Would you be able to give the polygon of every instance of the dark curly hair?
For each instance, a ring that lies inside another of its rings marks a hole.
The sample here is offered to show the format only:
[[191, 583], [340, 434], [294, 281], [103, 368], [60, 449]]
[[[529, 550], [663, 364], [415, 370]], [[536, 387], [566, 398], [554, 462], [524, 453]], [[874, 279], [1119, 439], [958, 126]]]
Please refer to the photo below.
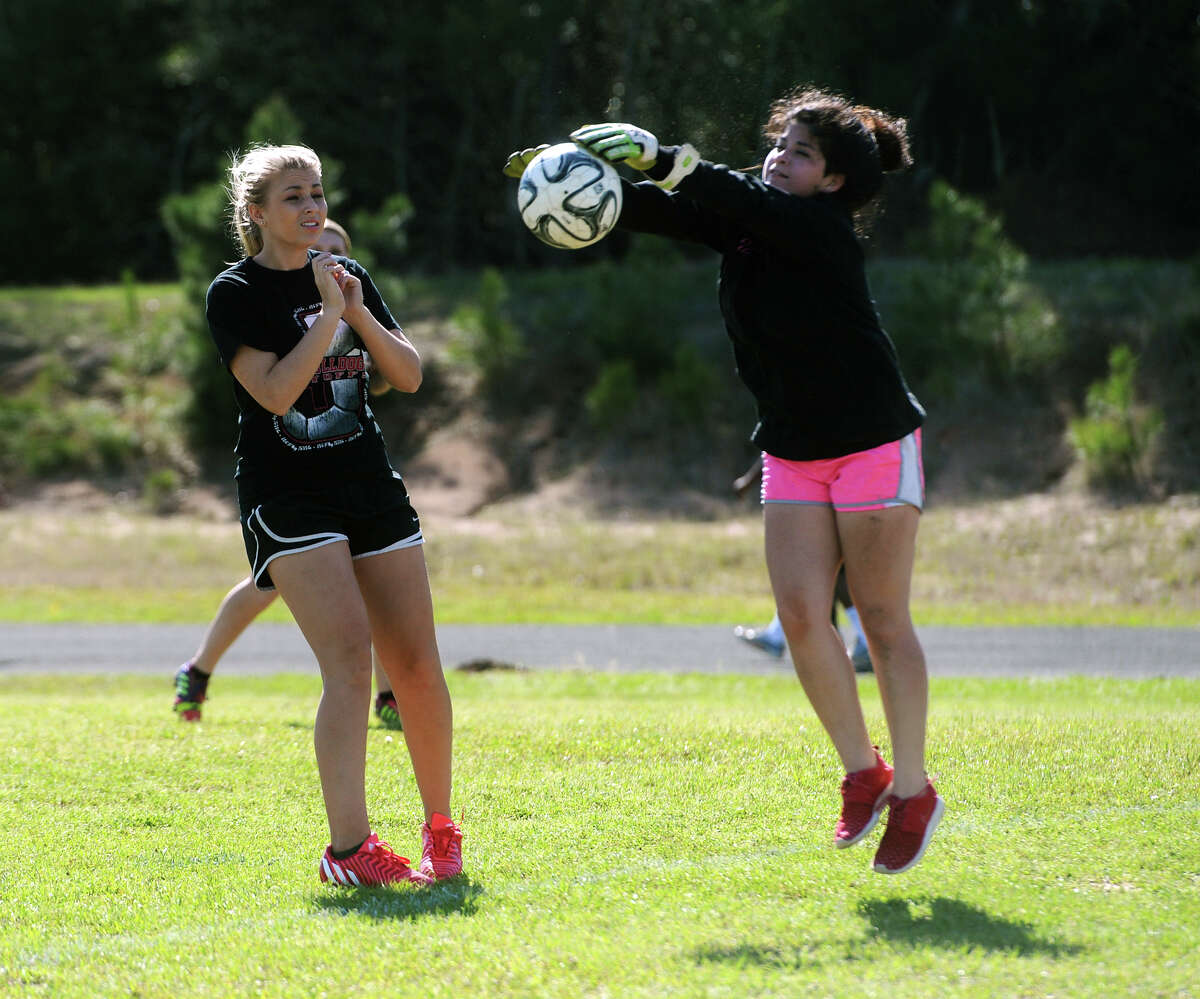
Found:
[[833, 196], [841, 200], [854, 217], [869, 215], [871, 206], [882, 186], [884, 173], [904, 169], [912, 165], [906, 121], [875, 109], [853, 104], [844, 96], [806, 84], [772, 103], [764, 131], [765, 137], [774, 144], [794, 121], [806, 125], [825, 158], [827, 173], [838, 173], [844, 176], [843, 185]]

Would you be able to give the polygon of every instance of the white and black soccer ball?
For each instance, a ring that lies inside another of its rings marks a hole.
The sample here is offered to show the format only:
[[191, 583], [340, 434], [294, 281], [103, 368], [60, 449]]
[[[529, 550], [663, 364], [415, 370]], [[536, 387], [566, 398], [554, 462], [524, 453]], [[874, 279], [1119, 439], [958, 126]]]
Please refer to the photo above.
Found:
[[560, 249], [578, 249], [595, 243], [611, 231], [621, 213], [622, 193], [620, 179], [614, 167], [592, 155], [573, 143], [563, 143], [548, 147], [530, 161], [521, 178], [517, 196], [517, 203], [523, 222], [538, 239], [552, 247]]

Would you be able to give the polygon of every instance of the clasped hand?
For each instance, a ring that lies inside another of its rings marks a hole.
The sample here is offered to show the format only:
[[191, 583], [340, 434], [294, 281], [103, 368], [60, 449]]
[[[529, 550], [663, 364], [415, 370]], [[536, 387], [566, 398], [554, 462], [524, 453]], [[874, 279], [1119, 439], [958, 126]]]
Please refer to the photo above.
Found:
[[318, 290], [321, 295], [323, 308], [343, 315], [352, 314], [363, 305], [362, 285], [360, 280], [346, 270], [344, 266], [335, 260], [331, 254], [324, 252], [313, 258], [312, 267]]

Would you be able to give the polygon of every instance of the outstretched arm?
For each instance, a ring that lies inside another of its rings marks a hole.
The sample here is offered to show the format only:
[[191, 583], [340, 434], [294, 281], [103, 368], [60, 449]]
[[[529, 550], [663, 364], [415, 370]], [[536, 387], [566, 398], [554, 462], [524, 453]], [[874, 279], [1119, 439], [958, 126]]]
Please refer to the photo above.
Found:
[[[622, 162], [641, 170], [655, 185], [695, 204], [700, 214], [718, 217], [713, 226], [726, 231], [733, 229], [752, 232], [789, 253], [805, 257], [818, 253], [844, 252], [849, 221], [830, 211], [825, 198], [798, 197], [769, 186], [758, 177], [704, 161], [692, 145], [662, 146], [650, 131], [621, 122], [584, 126], [572, 133], [572, 139], [595, 155], [615, 163]], [[625, 228], [642, 228], [634, 214], [623, 213], [621, 223]]]
[[[617, 225], [629, 231], [650, 233], [705, 245], [721, 252], [724, 245], [723, 224], [710, 213], [684, 198], [674, 198], [668, 192], [668, 185], [675, 183], [696, 166], [700, 159], [691, 146], [678, 147], [691, 152], [679, 158], [676, 147], [661, 147], [652, 133], [633, 125], [610, 123], [601, 125], [583, 126], [572, 133], [572, 139], [587, 152], [610, 163], [625, 163], [646, 173], [655, 182], [634, 184], [622, 179], [622, 210]], [[502, 170], [505, 176], [520, 179], [531, 160], [550, 146], [544, 144], [511, 152]]]

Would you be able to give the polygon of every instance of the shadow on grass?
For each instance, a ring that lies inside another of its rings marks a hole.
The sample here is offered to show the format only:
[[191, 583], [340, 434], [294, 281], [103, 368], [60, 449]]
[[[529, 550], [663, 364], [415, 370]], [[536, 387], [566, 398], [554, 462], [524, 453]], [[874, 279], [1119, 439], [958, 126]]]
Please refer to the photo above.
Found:
[[[928, 897], [908, 899], [874, 899], [860, 901], [858, 910], [872, 925], [875, 935], [886, 937], [889, 941], [913, 947], [973, 948], [1009, 952], [1021, 956], [1040, 955], [1058, 958], [1079, 953], [1084, 949], [1077, 945], [1055, 943], [1040, 939], [1030, 925], [991, 916], [979, 908], [954, 899]], [[838, 942], [814, 939], [795, 946], [744, 944], [704, 947], [694, 954], [699, 963], [726, 963], [736, 968], [754, 966], [786, 970], [814, 969], [828, 959], [844, 960], [845, 939]]]
[[814, 948], [810, 945], [802, 947], [786, 947], [743, 943], [738, 945], [705, 947], [698, 950], [695, 956], [699, 963], [717, 963], [728, 964], [736, 969], [754, 966], [785, 970], [798, 970], [813, 969], [823, 962], [814, 956]]
[[477, 911], [477, 898], [484, 893], [482, 886], [465, 877], [420, 888], [404, 885], [333, 889], [333, 893], [317, 895], [314, 900], [317, 906], [332, 914], [357, 915], [379, 920], [414, 920], [428, 916], [447, 915], [453, 913], [472, 915]]
[[995, 951], [1007, 951], [1023, 956], [1036, 954], [1057, 957], [1076, 954], [1083, 949], [1077, 945], [1060, 944], [1040, 939], [1030, 925], [992, 916], [979, 908], [956, 899], [940, 897], [920, 897], [911, 899], [867, 899], [859, 902], [858, 910], [871, 924], [875, 932], [894, 942], [914, 946], [974, 947]]

